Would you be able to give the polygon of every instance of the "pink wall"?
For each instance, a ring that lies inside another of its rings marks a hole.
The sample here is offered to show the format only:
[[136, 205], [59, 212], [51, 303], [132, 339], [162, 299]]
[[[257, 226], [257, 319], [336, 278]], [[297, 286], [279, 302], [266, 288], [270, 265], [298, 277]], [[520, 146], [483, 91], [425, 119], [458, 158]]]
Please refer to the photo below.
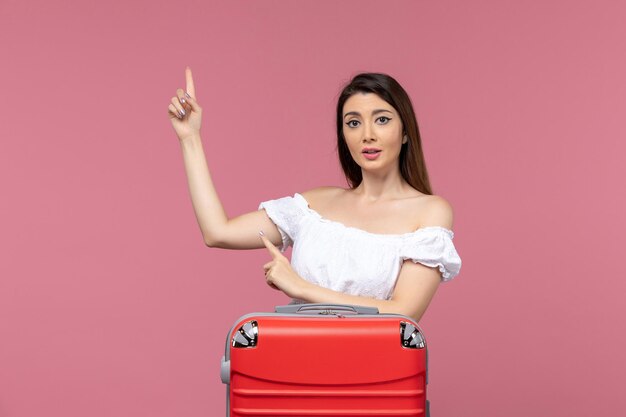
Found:
[[255, 210], [259, 202], [326, 184], [344, 185], [334, 153], [333, 110], [340, 86], [359, 71], [382, 71], [395, 76], [410, 93], [417, 111], [433, 186], [455, 206], [455, 244], [464, 261], [460, 277], [441, 287], [422, 323], [431, 349], [430, 395], [434, 416], [610, 416], [625, 407], [624, 309], [624, 212], [626, 73], [626, 7], [621, 1], [336, 1], [122, 1], [104, 2], [3, 0], [0, 4], [0, 135], [0, 417], [200, 416], [224, 415], [226, 391], [219, 378], [219, 364], [229, 326], [243, 313], [268, 310], [289, 300], [265, 284], [261, 267], [269, 258], [264, 251], [232, 252], [205, 248], [189, 199], [180, 149], [166, 114], [169, 99], [184, 82], [184, 65], [192, 66], [205, 115], [203, 137], [210, 167], [229, 215]]

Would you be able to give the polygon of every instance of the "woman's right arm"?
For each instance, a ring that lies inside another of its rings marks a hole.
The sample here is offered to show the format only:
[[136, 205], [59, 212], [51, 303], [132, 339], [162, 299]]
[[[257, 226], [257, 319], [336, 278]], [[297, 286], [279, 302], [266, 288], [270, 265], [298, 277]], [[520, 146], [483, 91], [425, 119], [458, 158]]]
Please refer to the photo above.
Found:
[[259, 231], [263, 231], [270, 241], [276, 245], [280, 245], [282, 241], [278, 229], [263, 210], [247, 213], [231, 219], [227, 217], [215, 188], [208, 168], [200, 134], [202, 108], [197, 103], [191, 70], [187, 67], [186, 71], [187, 87], [187, 96], [182, 89], [177, 89], [177, 96], [173, 97], [168, 109], [171, 121], [180, 142], [192, 203], [205, 243], [211, 247], [234, 249], [247, 249], [260, 248], [265, 247], [259, 236]]

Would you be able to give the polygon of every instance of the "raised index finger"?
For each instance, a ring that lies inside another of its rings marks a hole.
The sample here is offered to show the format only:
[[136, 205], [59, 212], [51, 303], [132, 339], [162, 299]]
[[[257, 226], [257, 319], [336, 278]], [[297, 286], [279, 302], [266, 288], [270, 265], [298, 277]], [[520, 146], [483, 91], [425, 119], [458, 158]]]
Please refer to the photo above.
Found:
[[186, 91], [192, 98], [196, 99], [195, 88], [193, 80], [192, 73], [190, 67], [187, 66], [185, 71], [186, 79]]

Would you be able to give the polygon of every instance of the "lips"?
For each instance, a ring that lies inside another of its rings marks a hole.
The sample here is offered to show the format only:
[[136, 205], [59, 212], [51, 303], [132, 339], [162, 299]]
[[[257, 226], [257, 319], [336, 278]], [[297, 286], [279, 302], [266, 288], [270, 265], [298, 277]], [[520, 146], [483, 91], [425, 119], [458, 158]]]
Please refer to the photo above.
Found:
[[369, 160], [373, 160], [377, 158], [379, 156], [382, 151], [380, 149], [374, 148], [364, 148], [362, 151], [363, 156], [367, 159]]
[[363, 148], [362, 153], [370, 154], [374, 154], [380, 152], [381, 152], [381, 150], [377, 148]]

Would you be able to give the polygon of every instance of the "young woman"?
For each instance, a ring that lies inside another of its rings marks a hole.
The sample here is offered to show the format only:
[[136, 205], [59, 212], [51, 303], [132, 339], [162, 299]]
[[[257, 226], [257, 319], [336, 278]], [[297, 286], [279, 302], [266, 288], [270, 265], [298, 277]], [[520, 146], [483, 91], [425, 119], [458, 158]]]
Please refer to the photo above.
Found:
[[[450, 280], [460, 272], [461, 261], [452, 242], [453, 213], [450, 204], [443, 198], [432, 194], [422, 150], [418, 126], [410, 99], [402, 87], [390, 76], [377, 73], [365, 73], [355, 76], [342, 91], [337, 104], [337, 143], [339, 158], [350, 188], [321, 187], [287, 197], [261, 203], [257, 211], [230, 218], [226, 215], [212, 182], [204, 153], [200, 134], [202, 110], [197, 101], [191, 70], [186, 67], [186, 92], [179, 88], [168, 107], [169, 117], [180, 142], [194, 210], [206, 244], [210, 247], [235, 249], [268, 248], [273, 260], [263, 266], [267, 284], [292, 298], [292, 303], [332, 303], [374, 306], [382, 313], [398, 313], [420, 320], [441, 282]], [[282, 253], [289, 245], [293, 245], [291, 263]]]

